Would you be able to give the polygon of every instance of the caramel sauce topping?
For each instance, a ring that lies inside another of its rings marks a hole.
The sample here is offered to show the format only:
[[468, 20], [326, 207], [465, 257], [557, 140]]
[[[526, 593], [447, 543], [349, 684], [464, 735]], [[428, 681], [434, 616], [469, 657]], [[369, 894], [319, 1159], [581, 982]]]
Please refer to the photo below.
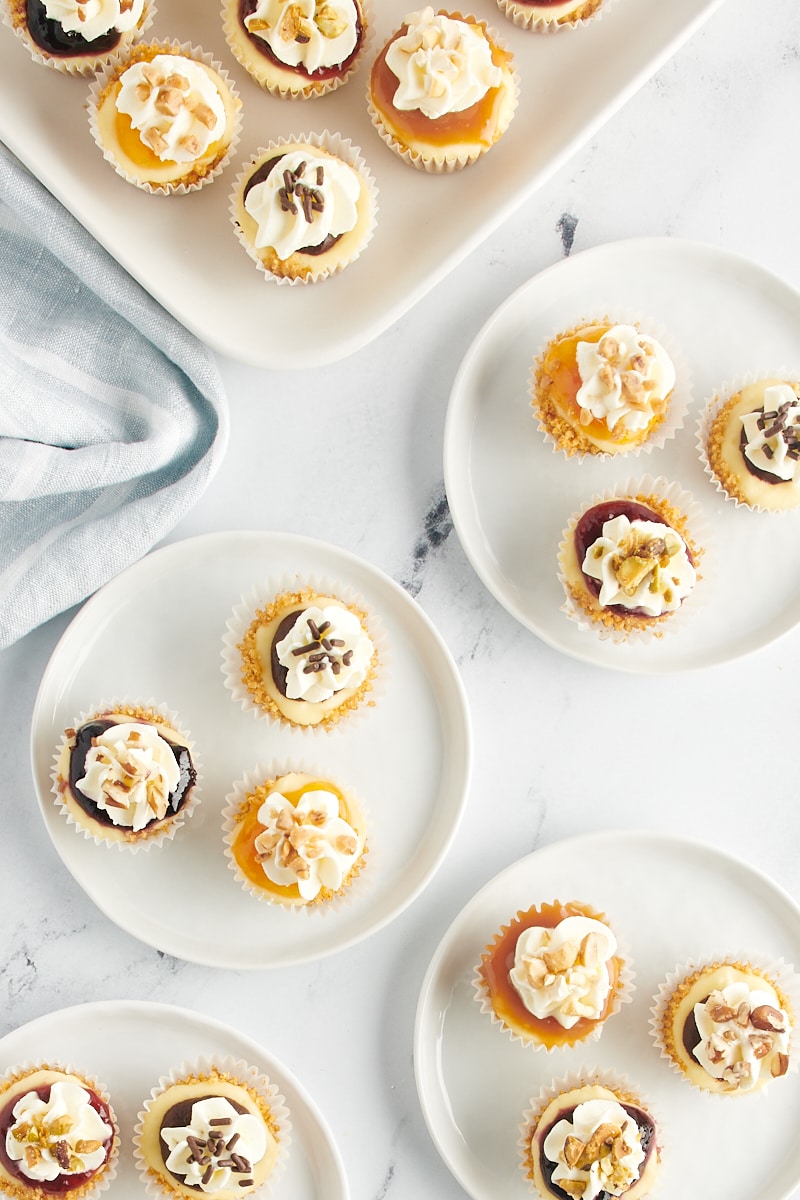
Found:
[[563, 1028], [554, 1017], [537, 1018], [529, 1012], [510, 981], [510, 972], [513, 968], [517, 941], [525, 930], [532, 927], [554, 928], [568, 916], [584, 916], [606, 922], [605, 915], [575, 901], [564, 904], [544, 904], [519, 913], [508, 929], [482, 957], [480, 970], [486, 982], [495, 1014], [512, 1029], [529, 1033], [545, 1046], [571, 1044], [582, 1039], [599, 1022], [609, 1015], [615, 998], [621, 963], [616, 957], [609, 961], [608, 966], [611, 985], [607, 999], [598, 1021], [582, 1017], [569, 1029]]

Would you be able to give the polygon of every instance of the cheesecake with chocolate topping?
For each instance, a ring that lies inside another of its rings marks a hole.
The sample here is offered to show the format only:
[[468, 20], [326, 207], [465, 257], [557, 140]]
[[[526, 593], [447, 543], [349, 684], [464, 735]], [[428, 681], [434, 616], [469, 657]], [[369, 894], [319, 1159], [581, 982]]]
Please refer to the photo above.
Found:
[[761, 1090], [774, 1079], [779, 1079], [789, 1071], [794, 1019], [793, 1006], [780, 981], [765, 970], [748, 963], [724, 960], [685, 970], [676, 981], [670, 978], [662, 988], [653, 1011], [652, 1031], [660, 1050], [685, 1079], [703, 1091], [723, 1095], [741, 1095]]
[[565, 28], [573, 28], [585, 22], [599, 13], [604, 0], [497, 0], [499, 7], [509, 19], [522, 28], [540, 31], [547, 31]]
[[377, 187], [357, 148], [345, 139], [331, 134], [278, 141], [258, 151], [237, 178], [229, 206], [238, 241], [269, 280], [293, 283], [317, 282], [339, 272], [357, 259], [373, 235], [377, 211]]
[[89, 1200], [114, 1178], [119, 1150], [119, 1136], [115, 1117], [105, 1090], [95, 1080], [49, 1065], [43, 1065], [10, 1072], [0, 1082], [0, 1192], [17, 1200], [42, 1200], [46, 1197], [60, 1196], [70, 1200]]
[[131, 848], [158, 842], [174, 834], [183, 823], [197, 800], [197, 771], [193, 761], [191, 740], [175, 726], [174, 719], [161, 710], [135, 705], [118, 705], [95, 711], [66, 730], [57, 754], [53, 776], [56, 801], [74, 827], [98, 842]]
[[341, 87], [350, 77], [362, 58], [367, 42], [370, 21], [365, 0], [225, 0], [223, 8], [223, 26], [228, 45], [239, 62], [260, 85], [273, 94], [288, 99], [317, 98]]
[[240, 678], [246, 693], [263, 713], [292, 726], [330, 728], [365, 702], [378, 665], [376, 648], [370, 635], [367, 614], [355, 605], [344, 602], [333, 595], [322, 595], [308, 587], [297, 591], [281, 593], [254, 614], [238, 646], [241, 672]]
[[558, 1090], [558, 1084], [537, 1111], [527, 1114], [520, 1145], [522, 1170], [533, 1189], [545, 1200], [573, 1200], [610, 1200], [614, 1197], [623, 1197], [627, 1200], [641, 1200], [650, 1193], [659, 1176], [661, 1147], [655, 1120], [639, 1098], [625, 1089], [594, 1081]]
[[291, 771], [276, 777], [244, 781], [228, 798], [224, 815], [226, 854], [239, 882], [256, 898], [291, 908], [325, 904], [345, 893], [363, 869], [367, 852], [364, 816], [353, 795], [321, 775]]
[[800, 382], [770, 378], [746, 385], [724, 402], [716, 401], [717, 409], [707, 433], [705, 455], [710, 473], [726, 496], [757, 511], [779, 512], [800, 506]]
[[289, 1139], [289, 1127], [284, 1102], [269, 1082], [243, 1063], [227, 1064], [222, 1068], [213, 1063], [177, 1071], [155, 1088], [139, 1116], [134, 1139], [136, 1164], [148, 1189], [170, 1197], [194, 1200], [205, 1194], [223, 1200], [252, 1194], [270, 1179], [284, 1156]]

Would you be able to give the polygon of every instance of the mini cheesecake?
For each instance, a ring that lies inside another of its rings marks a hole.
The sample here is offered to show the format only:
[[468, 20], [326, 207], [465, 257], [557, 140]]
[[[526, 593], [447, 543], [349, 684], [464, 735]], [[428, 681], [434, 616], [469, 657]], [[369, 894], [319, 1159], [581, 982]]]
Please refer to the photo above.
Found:
[[301, 99], [321, 96], [342, 86], [348, 79], [360, 61], [366, 45], [369, 23], [365, 0], [297, 0], [290, 4], [285, 0], [225, 0], [223, 11], [224, 32], [229, 46], [239, 62], [260, 85], [275, 95], [290, 99]]
[[239, 134], [241, 102], [219, 66], [201, 52], [174, 45], [156, 43], [136, 46], [126, 57], [114, 61], [94, 85], [89, 102], [90, 125], [96, 141], [106, 158], [123, 178], [146, 191], [166, 193], [195, 190], [213, 180], [229, 158]]
[[510, 20], [520, 27], [544, 31], [575, 26], [598, 14], [604, 0], [497, 0], [499, 7]]
[[76, 727], [67, 729], [58, 752], [54, 777], [54, 792], [59, 805], [77, 829], [99, 841], [109, 844], [133, 846], [163, 837], [177, 829], [192, 806], [198, 775], [192, 757], [191, 741], [157, 711], [139, 706], [121, 706], [111, 710], [99, 710]]
[[90, 75], [101, 69], [112, 56], [123, 52], [137, 40], [150, 23], [155, 8], [150, 0], [105, 0], [103, 4], [87, 5], [85, 0], [5, 0], [7, 16], [15, 32], [36, 61], [60, 71], [76, 75]]
[[329, 728], [364, 702], [377, 667], [377, 653], [369, 635], [366, 613], [332, 596], [320, 595], [310, 588], [281, 594], [254, 616], [238, 648], [241, 656], [241, 679], [247, 691], [266, 714], [294, 726]]
[[587, 1196], [622, 1197], [626, 1200], [641, 1200], [650, 1193], [658, 1177], [660, 1166], [660, 1145], [655, 1121], [636, 1096], [598, 1083], [586, 1083], [566, 1090], [554, 1096], [534, 1119], [523, 1136], [522, 1168], [526, 1177], [538, 1194], [546, 1200]]
[[119, 1146], [117, 1124], [108, 1098], [97, 1082], [47, 1065], [23, 1070], [0, 1081], [0, 1192], [17, 1200], [41, 1200], [49, 1196], [61, 1196], [73, 1200], [91, 1197], [114, 1177]]
[[365, 819], [355, 799], [330, 780], [301, 772], [291, 772], [233, 793], [225, 813], [227, 852], [238, 879], [257, 898], [291, 908], [323, 904], [344, 893], [363, 869], [366, 856]]
[[773, 378], [746, 385], [720, 405], [710, 425], [705, 450], [709, 469], [721, 489], [733, 500], [759, 511], [778, 512], [800, 507], [800, 383]]
[[137, 1167], [149, 1189], [155, 1188], [166, 1196], [194, 1200], [205, 1194], [223, 1200], [249, 1195], [264, 1185], [276, 1170], [289, 1137], [280, 1118], [281, 1104], [235, 1075], [214, 1067], [168, 1082], [147, 1101], [140, 1115], [134, 1140]]

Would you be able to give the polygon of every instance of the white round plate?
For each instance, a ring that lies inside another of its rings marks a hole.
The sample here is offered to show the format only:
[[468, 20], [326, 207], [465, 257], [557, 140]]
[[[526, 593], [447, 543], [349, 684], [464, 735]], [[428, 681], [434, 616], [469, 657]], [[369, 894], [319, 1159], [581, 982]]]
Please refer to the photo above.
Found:
[[298, 1200], [348, 1200], [350, 1194], [341, 1158], [324, 1118], [294, 1076], [254, 1041], [225, 1024], [184, 1008], [146, 1002], [123, 1001], [89, 1003], [55, 1011], [15, 1029], [0, 1040], [0, 1072], [25, 1063], [57, 1061], [95, 1078], [107, 1087], [120, 1129], [121, 1151], [118, 1171], [110, 1192], [118, 1200], [139, 1200], [144, 1191], [132, 1155], [132, 1138], [138, 1112], [161, 1076], [184, 1063], [211, 1056], [233, 1056], [264, 1073], [285, 1097], [292, 1127], [290, 1150], [275, 1193]]
[[[696, 452], [694, 427], [705, 400], [721, 385], [748, 372], [767, 372], [783, 366], [800, 373], [800, 294], [761, 266], [715, 247], [671, 239], [636, 239], [600, 246], [558, 263], [523, 285], [489, 319], [468, 350], [453, 385], [445, 430], [444, 475], [452, 517], [466, 555], [491, 593], [520, 622], [558, 650], [591, 663], [630, 672], [662, 673], [711, 666], [757, 650], [800, 622], [800, 512], [778, 516], [745, 512], [722, 498], [703, 471]], [[619, 646], [581, 629], [560, 610], [564, 599], [556, 571], [557, 546], [571, 513], [606, 487], [647, 474], [678, 480], [702, 506], [710, 531], [703, 567], [703, 601], [675, 635]], [[531, 410], [528, 388], [531, 362], [554, 333], [611, 310], [639, 314], [667, 332], [682, 351], [694, 380], [694, 399], [681, 432], [661, 450], [607, 462], [569, 460], [546, 444]]]
[[[474, 1200], [530, 1200], [530, 1189], [520, 1170], [517, 1143], [523, 1114], [542, 1087], [576, 1070], [597, 1067], [625, 1075], [662, 1125], [664, 1150], [659, 1195], [724, 1197], [729, 1200], [785, 1200], [800, 1181], [800, 1076], [796, 1073], [774, 1082], [764, 1096], [718, 1099], [702, 1094], [681, 1079], [659, 1055], [649, 1034], [649, 1009], [659, 984], [674, 967], [696, 956], [700, 961], [740, 953], [800, 963], [800, 911], [792, 899], [761, 873], [705, 844], [646, 832], [630, 831], [591, 834], [554, 843], [516, 862], [488, 883], [453, 922], [433, 957], [421, 989], [415, 1028], [415, 1071], [420, 1100], [432, 1138], [449, 1169]], [[630, 949], [636, 975], [634, 999], [609, 1020], [600, 1040], [583, 1047], [538, 1053], [515, 1043], [481, 1011], [470, 982], [484, 947], [519, 908], [555, 900], [581, 899], [604, 911]]]
[[[435, 629], [410, 596], [377, 569], [334, 546], [284, 533], [239, 532], [207, 535], [169, 545], [149, 555], [102, 588], [78, 613], [55, 649], [40, 686], [32, 722], [32, 769], [46, 826], [62, 860], [93, 901], [123, 929], [160, 950], [193, 962], [238, 969], [280, 966], [316, 959], [348, 946], [389, 922], [420, 893], [439, 865], [455, 833], [466, 799], [471, 763], [471, 738], [466, 698], [455, 664]], [[266, 580], [323, 578], [353, 589], [380, 620], [386, 633], [387, 661], [374, 709], [354, 714], [329, 733], [301, 734], [243, 711], [224, 686], [221, 670], [222, 639], [227, 619], [242, 596]], [[92, 842], [68, 824], [51, 795], [52, 758], [65, 728], [91, 706], [119, 699], [165, 702], [191, 733], [202, 768], [202, 800], [183, 828], [161, 848], [135, 854]], [[221, 812], [232, 784], [258, 765], [302, 760], [353, 790], [369, 813], [370, 856], [346, 903], [331, 911], [293, 912], [266, 905], [245, 892], [228, 867], [223, 851]]]

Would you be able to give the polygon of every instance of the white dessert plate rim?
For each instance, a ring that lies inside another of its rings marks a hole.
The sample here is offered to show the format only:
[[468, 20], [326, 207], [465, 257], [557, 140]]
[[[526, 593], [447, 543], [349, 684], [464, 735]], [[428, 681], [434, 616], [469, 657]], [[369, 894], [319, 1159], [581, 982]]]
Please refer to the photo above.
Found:
[[[756, 651], [795, 628], [800, 621], [800, 551], [786, 540], [799, 513], [757, 514], [740, 509], [722, 497], [702, 469], [695, 444], [696, 422], [706, 400], [725, 384], [747, 374], [799, 367], [800, 293], [780, 277], [742, 255], [712, 245], [681, 239], [644, 237], [603, 244], [563, 260], [532, 277], [499, 306], [477, 334], [462, 361], [450, 392], [444, 439], [444, 477], [451, 513], [462, 547], [485, 586], [513, 617], [551, 646], [584, 662], [625, 672], [663, 674], [716, 666]], [[678, 632], [621, 646], [578, 627], [560, 611], [564, 596], [557, 579], [556, 548], [571, 513], [608, 486], [647, 475], [679, 481], [700, 505], [708, 539], [701, 586]], [[599, 463], [566, 459], [546, 442], [529, 407], [528, 370], [549, 336], [597, 313], [599, 308], [645, 315], [670, 332], [687, 359], [693, 382], [693, 398], [682, 429], [660, 449]], [[717, 301], [713, 339], [696, 317]], [[749, 319], [757, 330], [751, 339], [735, 336], [736, 323]], [[684, 298], [700, 288], [704, 303], [695, 308]], [[781, 574], [764, 570], [774, 562], [782, 562]], [[736, 553], [749, 565], [736, 573]]]
[[[34, 783], [45, 826], [62, 861], [93, 902], [123, 930], [164, 952], [206, 965], [237, 969], [283, 966], [321, 958], [355, 943], [392, 920], [419, 895], [440, 865], [458, 826], [467, 799], [473, 742], [466, 696], [456, 665], [436, 628], [406, 591], [377, 568], [345, 550], [312, 538], [277, 532], [237, 531], [202, 535], [161, 546], [104, 586], [81, 608], [55, 648], [42, 677], [32, 719], [31, 752]], [[388, 638], [384, 678], [377, 677], [375, 710], [355, 713], [328, 734], [287, 729], [241, 709], [224, 686], [220, 665], [224, 623], [241, 597], [266, 580], [299, 577], [349, 586], [381, 620]], [[144, 703], [145, 698], [163, 702], [180, 714], [195, 742], [204, 788], [198, 806], [173, 839], [160, 847], [134, 854], [91, 842], [69, 825], [53, 801], [50, 772], [63, 729], [93, 705], [124, 699]], [[258, 766], [305, 764], [349, 785], [367, 810], [370, 842], [366, 868], [341, 905], [328, 912], [292, 912], [262, 903], [242, 890], [223, 856], [221, 812], [233, 783]], [[401, 750], [390, 722], [403, 720], [417, 747], [414, 756]], [[201, 661], [194, 653], [192, 637], [205, 647]], [[385, 779], [388, 763], [396, 773]], [[405, 787], [412, 794], [400, 804]]]
[[[433, 179], [404, 165], [386, 148], [370, 124], [365, 101], [367, 62], [344, 88], [307, 104], [313, 112], [265, 94], [232, 56], [223, 36], [218, 3], [197, 8], [196, 0], [175, 0], [161, 6], [146, 37], [182, 40], [214, 54], [237, 84], [244, 104], [244, 130], [236, 157], [213, 184], [192, 195], [170, 198], [148, 195], [119, 179], [89, 137], [83, 105], [89, 84], [33, 63], [10, 28], [0, 35], [0, 138], [103, 245], [166, 308], [215, 350], [256, 366], [290, 370], [322, 365], [348, 356], [386, 330], [524, 202], [722, 5], [720, 0], [617, 0], [587, 28], [543, 38], [518, 29], [497, 10], [488, 20], [513, 51], [523, 82], [520, 105], [512, 125], [487, 162], [449, 179]], [[230, 226], [227, 200], [239, 169], [269, 137], [293, 137], [305, 126], [335, 129], [360, 147], [379, 188], [379, 214], [376, 235], [357, 263], [322, 285], [289, 288], [265, 281], [238, 243]], [[374, 36], [366, 55], [368, 63], [408, 12], [407, 0], [373, 2]], [[398, 255], [396, 243], [406, 244], [413, 229], [413, 253]], [[19, 96], [35, 93], [36, 103], [19, 104]], [[538, 131], [534, 145], [528, 136], [530, 127]], [[571, 86], [578, 70], [581, 87]], [[604, 66], [613, 56], [614, 72]]]
[[120, 1165], [111, 1189], [118, 1200], [132, 1200], [141, 1195], [141, 1181], [132, 1159], [131, 1144], [135, 1116], [161, 1077], [182, 1063], [213, 1056], [232, 1057], [256, 1068], [276, 1085], [286, 1101], [292, 1127], [288, 1159], [280, 1178], [281, 1188], [303, 1200], [349, 1200], [350, 1192], [341, 1155], [325, 1118], [310, 1095], [292, 1073], [255, 1040], [222, 1021], [177, 1005], [135, 1000], [99, 1000], [53, 1010], [9, 1031], [0, 1040], [0, 1071], [44, 1061], [55, 1061], [98, 1079], [107, 1088], [120, 1125], [121, 1141]]
[[[663, 1187], [689, 1177], [699, 1148], [691, 1143], [692, 1122], [701, 1129], [710, 1170], [719, 1170], [727, 1200], [750, 1200], [754, 1192], [749, 1174], [736, 1186], [742, 1162], [723, 1163], [728, 1144], [749, 1146], [750, 1121], [760, 1130], [772, 1121], [777, 1165], [769, 1176], [767, 1154], [757, 1158], [759, 1200], [788, 1200], [800, 1182], [800, 1149], [793, 1134], [800, 1106], [800, 1077], [795, 1073], [774, 1084], [763, 1097], [713, 1098], [689, 1086], [658, 1054], [649, 1035], [650, 1005], [659, 984], [677, 965], [749, 952], [759, 958], [800, 962], [800, 908], [791, 896], [759, 869], [701, 840], [636, 829], [590, 832], [551, 843], [518, 860], [491, 879], [467, 902], [445, 933], [431, 959], [420, 990], [414, 1029], [414, 1065], [418, 1094], [430, 1135], [444, 1162], [472, 1200], [531, 1196], [520, 1169], [516, 1144], [523, 1113], [542, 1088], [577, 1071], [605, 1070], [624, 1077], [651, 1107], [663, 1131]], [[530, 1051], [511, 1039], [480, 1012], [470, 981], [485, 944], [520, 909], [534, 903], [582, 899], [607, 913], [629, 945], [635, 974], [634, 999], [611, 1018], [599, 1041], [553, 1053]], [[489, 1101], [510, 1124], [499, 1155], [496, 1139], [480, 1143]], [[659, 916], [666, 895], [670, 897], [669, 922]], [[722, 900], [729, 911], [703, 912]], [[751, 937], [763, 935], [757, 946], [742, 932], [742, 919]], [[755, 917], [748, 910], [750, 896], [759, 909]], [[688, 890], [684, 865], [693, 883]]]

